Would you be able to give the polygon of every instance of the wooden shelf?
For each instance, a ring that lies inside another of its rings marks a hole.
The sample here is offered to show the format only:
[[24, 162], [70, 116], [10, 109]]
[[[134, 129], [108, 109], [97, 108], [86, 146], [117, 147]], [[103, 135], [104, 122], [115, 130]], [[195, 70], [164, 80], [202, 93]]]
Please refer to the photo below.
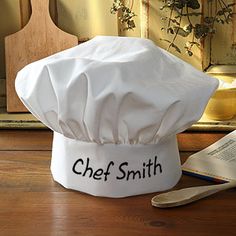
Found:
[[236, 128], [236, 115], [233, 119], [229, 120], [221, 121], [211, 120], [207, 118], [205, 114], [204, 114], [200, 120], [190, 128], [187, 130], [195, 131], [199, 131], [203, 132], [204, 131], [208, 132], [219, 131], [225, 131], [229, 132], [235, 130]]
[[0, 129], [48, 129], [47, 127], [38, 120], [31, 114], [29, 113], [8, 113], [4, 110], [0, 110]]
[[[35, 118], [32, 114], [28, 113], [8, 113], [4, 110], [0, 110], [0, 129], [48, 129], [45, 125]], [[188, 131], [204, 131], [208, 132], [215, 131], [232, 131], [236, 129], [236, 117], [233, 119], [225, 121], [216, 121], [208, 119], [204, 114], [203, 116], [198, 122], [188, 129]]]

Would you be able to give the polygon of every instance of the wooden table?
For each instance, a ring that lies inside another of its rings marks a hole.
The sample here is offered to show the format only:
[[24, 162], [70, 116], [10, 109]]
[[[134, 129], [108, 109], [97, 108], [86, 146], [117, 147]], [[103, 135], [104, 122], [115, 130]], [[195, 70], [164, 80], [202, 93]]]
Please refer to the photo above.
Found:
[[[51, 141], [52, 135], [50, 131], [26, 131], [0, 130], [0, 235], [87, 235], [113, 236], [118, 235], [138, 235], [142, 236], [151, 235], [160, 236], [179, 235], [183, 236], [198, 235], [236, 235], [236, 190], [234, 189], [219, 193], [195, 203], [181, 207], [169, 209], [159, 209], [151, 206], [150, 200], [156, 193], [120, 199], [113, 199], [90, 196], [82, 193], [65, 189], [52, 180], [50, 172]], [[203, 134], [199, 133], [180, 134], [179, 138], [182, 162], [191, 154], [190, 147], [194, 150], [205, 146], [223, 136], [224, 133]], [[209, 184], [210, 183], [193, 177], [183, 176], [175, 189], [186, 187]]]

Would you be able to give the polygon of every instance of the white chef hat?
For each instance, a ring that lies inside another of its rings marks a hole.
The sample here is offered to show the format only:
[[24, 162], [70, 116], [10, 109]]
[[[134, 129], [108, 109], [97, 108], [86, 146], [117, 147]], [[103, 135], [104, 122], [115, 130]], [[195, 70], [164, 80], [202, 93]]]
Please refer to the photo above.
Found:
[[99, 36], [87, 42], [28, 65], [18, 73], [16, 80], [16, 90], [20, 98], [25, 105], [34, 115], [54, 132], [51, 167], [53, 178], [65, 187], [100, 196], [121, 197], [165, 190], [174, 186], [182, 175], [176, 138], [176, 134], [186, 129], [200, 118], [210, 97], [219, 84], [216, 80], [197, 70], [183, 61], [154, 45], [152, 41], [146, 39], [105, 36]]

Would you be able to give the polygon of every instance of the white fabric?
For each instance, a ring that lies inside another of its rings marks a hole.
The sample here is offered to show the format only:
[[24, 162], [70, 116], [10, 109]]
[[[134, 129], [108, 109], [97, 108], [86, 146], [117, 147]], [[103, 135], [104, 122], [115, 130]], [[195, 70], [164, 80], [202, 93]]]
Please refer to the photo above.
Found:
[[116, 197], [124, 197], [132, 195], [143, 194], [153, 192], [163, 191], [172, 187], [177, 183], [181, 175], [181, 167], [179, 157], [177, 144], [175, 136], [169, 138], [166, 141], [159, 144], [151, 144], [147, 145], [139, 144], [134, 145], [126, 144], [106, 144], [102, 145], [94, 143], [82, 142], [67, 138], [58, 133], [54, 132], [53, 149], [52, 156], [51, 169], [54, 180], [55, 180], [67, 188], [82, 191], [97, 196]]
[[217, 86], [217, 81], [198, 71], [191, 66], [156, 46], [149, 40], [136, 38], [106, 37], [100, 36], [78, 46], [31, 64], [18, 73], [16, 81], [16, 91], [23, 102], [33, 114], [47, 126], [69, 138], [98, 143], [128, 143], [132, 144], [139, 143], [143, 144], [152, 143], [157, 143], [159, 139], [182, 131], [199, 119], [211, 94]]
[[[28, 65], [18, 73], [16, 80], [16, 90], [21, 100], [32, 113], [47, 126], [55, 132], [53, 148], [52, 169], [54, 179], [66, 187], [75, 189], [96, 195], [111, 196], [115, 197], [164, 190], [171, 187], [178, 180], [180, 167], [176, 161], [179, 157], [177, 149], [168, 150], [166, 146], [169, 141], [170, 147], [176, 133], [183, 131], [190, 126], [200, 118], [211, 95], [218, 86], [218, 81], [195, 69], [183, 61], [154, 45], [152, 41], [146, 39], [121, 37], [99, 36], [87, 42]], [[128, 158], [130, 167], [135, 167], [148, 158], [153, 158], [153, 149], [158, 156], [163, 144], [166, 154], [161, 151], [160, 160], [162, 161], [163, 169], [162, 177], [142, 180], [137, 180], [136, 187], [141, 186], [135, 190], [129, 190], [128, 184], [123, 188], [120, 182], [105, 183], [101, 184], [97, 180], [93, 183], [88, 179], [84, 178], [78, 181], [78, 177], [71, 172], [73, 163], [77, 157], [86, 158], [87, 152], [90, 156], [93, 166], [100, 165], [104, 167], [110, 159], [124, 162]], [[140, 155], [134, 155], [132, 150], [140, 150]], [[116, 150], [120, 150], [121, 155], [116, 154]], [[165, 174], [173, 171], [173, 176]], [[124, 149], [125, 144], [130, 148]], [[115, 148], [106, 148], [110, 145]], [[84, 146], [90, 147], [84, 150]], [[156, 145], [155, 149], [151, 145]], [[169, 151], [173, 155], [168, 155]], [[150, 153], [146, 150], [150, 149]]]

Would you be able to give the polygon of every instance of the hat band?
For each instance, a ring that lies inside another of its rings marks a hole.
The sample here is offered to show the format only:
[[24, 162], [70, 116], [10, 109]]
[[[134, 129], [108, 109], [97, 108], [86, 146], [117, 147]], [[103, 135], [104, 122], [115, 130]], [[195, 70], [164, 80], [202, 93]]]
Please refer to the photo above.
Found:
[[127, 144], [101, 144], [83, 142], [67, 138], [58, 133], [54, 132], [52, 158], [51, 165], [51, 169], [54, 180], [58, 182], [65, 187], [97, 196], [116, 197], [123, 197], [166, 190], [174, 186], [178, 181], [181, 175], [181, 168], [177, 143], [175, 135], [164, 142], [156, 144], [146, 144], [148, 145], [138, 144], [133, 145]]

